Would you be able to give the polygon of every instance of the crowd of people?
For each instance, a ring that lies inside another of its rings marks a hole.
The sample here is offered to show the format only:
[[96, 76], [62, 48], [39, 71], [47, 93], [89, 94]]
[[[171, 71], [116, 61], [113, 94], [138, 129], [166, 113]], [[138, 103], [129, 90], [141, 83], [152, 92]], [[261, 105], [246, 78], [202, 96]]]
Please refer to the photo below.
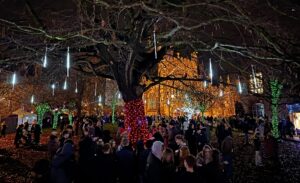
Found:
[[[119, 127], [117, 133], [115, 134], [108, 130], [103, 130], [104, 119], [92, 120], [83, 119], [74, 121], [73, 125], [66, 125], [59, 133], [54, 129], [49, 138], [47, 146], [49, 158], [40, 160], [34, 166], [31, 177], [34, 182], [47, 183], [47, 182], [56, 183], [86, 182], [93, 183], [153, 183], [176, 182], [180, 183], [185, 182], [221, 183], [233, 182], [234, 147], [233, 128], [239, 130], [244, 133], [244, 146], [253, 143], [254, 149], [254, 158], [256, 166], [263, 166], [262, 156], [276, 158], [277, 144], [271, 134], [272, 127], [271, 123], [263, 119], [256, 120], [253, 127], [253, 119], [247, 117], [243, 119], [231, 118], [233, 119], [220, 119], [206, 118], [204, 122], [182, 118], [172, 119], [159, 118], [159, 123], [155, 120], [148, 119], [149, 127], [150, 139], [141, 139], [133, 143], [132, 139], [129, 139], [122, 120], [119, 121]], [[26, 145], [31, 144], [38, 145], [40, 141], [41, 129], [40, 125], [35, 122], [29, 127], [28, 123], [19, 125], [16, 132], [15, 142], [17, 148], [21, 142]], [[250, 135], [253, 136], [253, 142], [248, 139]], [[213, 137], [217, 138], [216, 142], [212, 142]], [[252, 130], [254, 134], [248, 134]]]

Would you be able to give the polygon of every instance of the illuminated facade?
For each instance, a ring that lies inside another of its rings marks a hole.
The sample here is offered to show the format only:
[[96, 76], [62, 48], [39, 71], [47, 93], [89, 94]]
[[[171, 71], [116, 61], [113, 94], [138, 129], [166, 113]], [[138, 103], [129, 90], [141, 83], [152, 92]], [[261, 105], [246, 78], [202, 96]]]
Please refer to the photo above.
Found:
[[[206, 105], [205, 116], [224, 117], [235, 115], [235, 103], [239, 98], [236, 87], [225, 87], [221, 84], [219, 87], [213, 86], [207, 81], [178, 81], [168, 80], [156, 85], [144, 93], [143, 97], [145, 105], [145, 111], [146, 115], [154, 115], [171, 116], [173, 117], [183, 115], [187, 115], [188, 110], [191, 110], [193, 114], [198, 113], [199, 104], [203, 103]], [[205, 73], [203, 65], [199, 64], [196, 54], [192, 54], [191, 59], [180, 57], [178, 54], [177, 57], [167, 56], [172, 54], [170, 52], [158, 66], [158, 73], [160, 77], [181, 78], [191, 79], [204, 78]], [[205, 93], [206, 95], [194, 97], [189, 95], [190, 86], [200, 93]], [[230, 80], [228, 76], [226, 83], [230, 83]], [[206, 98], [202, 97], [209, 95], [210, 97]]]

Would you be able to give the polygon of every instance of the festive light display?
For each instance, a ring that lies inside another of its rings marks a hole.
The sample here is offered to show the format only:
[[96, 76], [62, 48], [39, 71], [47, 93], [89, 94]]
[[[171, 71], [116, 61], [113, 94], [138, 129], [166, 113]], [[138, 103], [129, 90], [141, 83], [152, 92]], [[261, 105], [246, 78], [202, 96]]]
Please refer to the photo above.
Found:
[[97, 94], [97, 82], [95, 82], [94, 95], [96, 98]]
[[155, 52], [154, 51], [155, 55], [155, 59], [157, 59], [157, 46], [156, 37], [156, 33], [154, 29], [153, 33], [153, 37], [154, 41], [153, 39], [154, 45], [154, 50]]
[[271, 101], [272, 119], [272, 133], [275, 138], [279, 138], [278, 121], [279, 121], [278, 116], [278, 105], [280, 97], [281, 91], [281, 90], [283, 87], [283, 85], [278, 82], [280, 81], [276, 80], [272, 80], [270, 81], [271, 91]]
[[46, 46], [45, 53], [43, 61], [43, 67], [46, 68], [47, 66], [47, 48]]
[[139, 139], [146, 141], [149, 137], [149, 133], [147, 127], [147, 122], [145, 116], [144, 108], [144, 104], [142, 99], [138, 99], [125, 103], [125, 128], [128, 132], [130, 140], [134, 145]]
[[203, 87], [206, 88], [207, 87], [207, 83], [206, 79], [203, 83]]
[[58, 118], [61, 113], [58, 109], [57, 109], [53, 111], [53, 121], [52, 128], [55, 129], [57, 128], [58, 120]]
[[52, 96], [54, 96], [55, 92], [55, 84], [53, 84], [51, 85], [52, 91]]
[[75, 93], [78, 93], [78, 89], [77, 82], [76, 80], [75, 87]]
[[63, 90], [66, 90], [67, 88], [67, 79], [65, 79], [63, 87]]
[[42, 103], [37, 105], [36, 105], [35, 109], [36, 109], [38, 119], [38, 123], [42, 128], [42, 123], [43, 117], [46, 112], [50, 110], [50, 106], [46, 103]]
[[13, 73], [12, 79], [11, 84], [12, 82], [13, 89], [13, 91], [16, 83], [16, 73]]
[[256, 73], [254, 69], [254, 65], [251, 65], [252, 71], [252, 75], [254, 83], [254, 85], [255, 91], [257, 88], [257, 84], [256, 77]]
[[102, 102], [102, 96], [100, 94], [98, 97], [98, 104], [100, 105]]
[[67, 72], [67, 77], [69, 77], [70, 63], [70, 57], [69, 48], [68, 46], [67, 53], [67, 60], [66, 64]]
[[212, 67], [211, 58], [209, 60], [209, 76], [212, 84], [213, 80], [213, 71]]
[[219, 97], [223, 97], [224, 93], [222, 89], [220, 89], [219, 96]]
[[34, 95], [32, 95], [31, 98], [30, 102], [31, 102], [32, 105], [34, 102]]
[[238, 79], [238, 91], [241, 95], [242, 93], [242, 88], [239, 76]]

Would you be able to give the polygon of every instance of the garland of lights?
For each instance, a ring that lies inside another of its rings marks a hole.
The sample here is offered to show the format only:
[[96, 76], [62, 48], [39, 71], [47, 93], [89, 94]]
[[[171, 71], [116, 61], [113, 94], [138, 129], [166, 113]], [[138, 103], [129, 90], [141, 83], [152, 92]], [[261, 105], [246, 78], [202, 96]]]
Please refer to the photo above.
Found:
[[128, 132], [130, 141], [134, 144], [139, 140], [142, 140], [146, 141], [149, 137], [149, 133], [147, 128], [147, 124], [145, 116], [144, 105], [144, 103], [142, 99], [138, 99], [125, 103], [125, 128]]
[[54, 111], [53, 114], [53, 123], [52, 128], [55, 129], [57, 128], [58, 120], [58, 118], [61, 113], [60, 111]]
[[43, 117], [46, 112], [50, 110], [50, 106], [46, 103], [43, 103], [39, 104], [35, 106], [35, 110], [37, 111], [38, 119], [38, 123], [42, 128], [42, 123]]
[[272, 129], [272, 133], [275, 138], [279, 138], [278, 123], [278, 107], [279, 99], [281, 92], [282, 87], [283, 89], [283, 85], [278, 82], [278, 80], [272, 80], [271, 82], [270, 80], [271, 92], [271, 101], [272, 119], [272, 124], [273, 128]]

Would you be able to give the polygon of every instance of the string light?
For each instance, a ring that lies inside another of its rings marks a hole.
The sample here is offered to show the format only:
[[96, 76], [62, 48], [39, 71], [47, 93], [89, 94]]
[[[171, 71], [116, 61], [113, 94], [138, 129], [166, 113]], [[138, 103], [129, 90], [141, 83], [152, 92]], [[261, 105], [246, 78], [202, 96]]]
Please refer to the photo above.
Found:
[[167, 101], [167, 105], [170, 105], [170, 100], [168, 99]]
[[171, 96], [171, 98], [174, 98], [175, 97], [173, 93]]
[[273, 128], [272, 129], [272, 133], [275, 138], [279, 138], [278, 121], [279, 123], [278, 115], [279, 117], [278, 110], [278, 104], [280, 99], [281, 91], [283, 87], [284, 86], [277, 81], [279, 80], [272, 80], [271, 82], [270, 80], [271, 92], [271, 102], [272, 120], [272, 124]]
[[77, 82], [76, 80], [75, 87], [75, 93], [78, 93]]
[[65, 79], [63, 87], [63, 90], [67, 90], [67, 79]]
[[125, 128], [128, 132], [130, 141], [134, 144], [140, 139], [144, 141], [144, 143], [148, 139], [150, 135], [147, 128], [147, 122], [145, 116], [144, 108], [144, 104], [142, 99], [138, 99], [125, 103], [124, 109], [125, 113]]
[[52, 90], [52, 94], [54, 97], [55, 91], [55, 85], [54, 82], [51, 86]]
[[241, 95], [242, 93], [242, 88], [239, 76], [238, 79], [238, 90]]
[[66, 64], [67, 72], [67, 77], [69, 77], [70, 63], [70, 57], [69, 48], [68, 46], [67, 53], [67, 60]]
[[34, 95], [32, 95], [31, 98], [30, 102], [31, 102], [32, 105], [34, 102]]
[[211, 58], [209, 60], [209, 76], [212, 84], [213, 80], [213, 71], [212, 67]]
[[220, 90], [219, 95], [219, 97], [223, 97], [224, 93], [223, 94], [223, 90]]
[[102, 102], [102, 96], [100, 94], [98, 97], [98, 104], [100, 105]]
[[46, 68], [47, 66], [47, 48], [46, 46], [45, 53], [43, 61], [43, 67]]
[[118, 92], [118, 99], [121, 99], [121, 94], [122, 93]]
[[16, 83], [16, 73], [14, 71], [12, 78], [12, 81], [13, 91]]
[[96, 98], [97, 94], [97, 82], [95, 82], [94, 95]]
[[207, 83], [206, 79], [203, 83], [205, 89], [207, 87]]
[[157, 46], [156, 37], [156, 33], [154, 29], [153, 34], [154, 44], [155, 58], [156, 60], [157, 58]]
[[256, 74], [254, 69], [254, 65], [251, 65], [253, 78], [255, 91], [256, 91], [257, 87]]

